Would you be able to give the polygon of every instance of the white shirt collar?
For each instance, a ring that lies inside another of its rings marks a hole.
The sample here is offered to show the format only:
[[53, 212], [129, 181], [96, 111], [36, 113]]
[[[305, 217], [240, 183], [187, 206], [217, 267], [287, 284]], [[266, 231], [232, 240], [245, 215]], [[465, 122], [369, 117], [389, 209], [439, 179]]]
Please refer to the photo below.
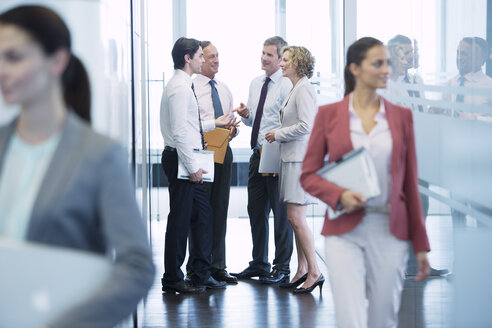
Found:
[[[482, 80], [485, 75], [480, 69], [479, 71], [473, 72], [468, 73], [463, 76], [464, 77], [466, 81], [477, 81]], [[459, 79], [461, 75], [458, 75], [458, 81]]]
[[[270, 76], [271, 81], [274, 83], [278, 83], [283, 76], [282, 75], [282, 70], [280, 69], [278, 69], [275, 73]], [[265, 81], [267, 76], [266, 77], [266, 73], [263, 81]]]
[[181, 77], [185, 79], [185, 80], [190, 86], [191, 87], [193, 81], [192, 80], [190, 75], [181, 69], [176, 69], [175, 71], [175, 75], [181, 76]]

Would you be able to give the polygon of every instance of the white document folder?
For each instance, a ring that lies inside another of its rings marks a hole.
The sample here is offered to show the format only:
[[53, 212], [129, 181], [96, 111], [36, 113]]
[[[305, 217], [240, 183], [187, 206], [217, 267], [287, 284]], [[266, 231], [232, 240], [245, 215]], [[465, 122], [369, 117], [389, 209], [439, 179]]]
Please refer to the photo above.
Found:
[[268, 143], [270, 142], [265, 142], [262, 147], [258, 172], [261, 173], [280, 173], [280, 144], [277, 142]]
[[[208, 172], [203, 175], [203, 182], [214, 182], [214, 152], [205, 150], [193, 150], [193, 155], [195, 159], [198, 163], [198, 167]], [[189, 180], [189, 173], [181, 161], [178, 155], [178, 173], [177, 175], [178, 179]]]
[[362, 147], [348, 153], [337, 161], [328, 164], [316, 172], [321, 176], [327, 180], [343, 188], [355, 191], [363, 195], [368, 199], [378, 196], [381, 192], [379, 186], [377, 174], [373, 160], [365, 148]]
[[28, 242], [13, 241], [5, 238], [0, 238], [0, 262], [2, 266], [0, 273], [0, 327], [33, 328], [47, 325], [74, 307], [90, 298], [93, 294], [98, 292], [110, 278], [114, 266], [107, 258], [100, 255], [83, 251]]

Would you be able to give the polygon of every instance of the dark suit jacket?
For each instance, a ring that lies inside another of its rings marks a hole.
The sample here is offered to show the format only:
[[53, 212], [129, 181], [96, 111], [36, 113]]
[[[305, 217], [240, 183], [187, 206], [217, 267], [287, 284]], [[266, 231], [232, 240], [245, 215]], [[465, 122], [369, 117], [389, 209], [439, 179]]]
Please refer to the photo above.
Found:
[[[69, 112], [63, 128], [61, 138], [39, 189], [37, 197], [33, 206], [26, 239], [30, 241], [84, 250], [105, 255], [114, 260], [114, 268], [110, 278], [101, 289], [87, 301], [54, 322], [49, 327], [111, 327], [131, 313], [139, 301], [147, 292], [153, 282], [154, 268], [152, 259], [140, 213], [136, 203], [134, 187], [128, 169], [128, 154], [117, 144], [108, 138], [93, 132], [91, 128], [74, 114]], [[15, 130], [15, 121], [8, 126], [0, 127], [0, 172], [2, 169], [4, 156], [11, 137]]]
[[[411, 240], [415, 252], [431, 250], [429, 244], [424, 222], [418, 188], [418, 180], [413, 122], [411, 110], [393, 104], [382, 98], [384, 102], [388, 122], [393, 142], [391, 160], [391, 181], [390, 208], [389, 216], [391, 233], [396, 237], [403, 240]], [[345, 154], [353, 150], [350, 134], [349, 101], [348, 95], [342, 101], [320, 107], [313, 128], [304, 160], [301, 178], [301, 184], [306, 191], [335, 209], [344, 189], [322, 178], [315, 172], [324, 165], [325, 154], [329, 154], [329, 163], [338, 160]], [[339, 235], [349, 232], [357, 226], [364, 216], [364, 210], [349, 214], [344, 214], [335, 220], [329, 220], [326, 212], [322, 235]]]

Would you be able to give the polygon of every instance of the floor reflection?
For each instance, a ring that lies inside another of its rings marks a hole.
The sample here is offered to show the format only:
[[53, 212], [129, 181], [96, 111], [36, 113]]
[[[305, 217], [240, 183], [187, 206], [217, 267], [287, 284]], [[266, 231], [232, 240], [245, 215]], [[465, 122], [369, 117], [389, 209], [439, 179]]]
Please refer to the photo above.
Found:
[[[321, 294], [318, 288], [311, 294], [303, 295], [294, 295], [291, 291], [273, 286], [261, 284], [258, 280], [241, 281], [236, 285], [229, 285], [226, 289], [209, 291], [203, 294], [191, 296], [162, 293], [160, 279], [163, 273], [163, 248], [166, 223], [166, 217], [161, 214], [160, 221], [152, 220], [152, 245], [157, 272], [154, 284], [145, 303], [138, 308], [139, 327], [251, 327], [255, 328], [274, 327], [335, 327], [334, 306], [328, 279], [328, 273], [322, 259], [319, 258], [320, 269], [327, 279]], [[442, 327], [451, 327], [452, 283], [453, 275], [442, 278], [431, 278], [423, 282], [417, 282], [410, 278], [405, 281], [401, 307], [399, 315], [399, 328]], [[429, 256], [431, 263], [434, 267], [453, 269], [453, 245], [451, 215], [435, 215], [428, 218], [427, 225], [432, 251]], [[251, 240], [249, 220], [232, 218], [228, 220], [227, 249], [227, 263], [229, 272], [239, 272], [247, 266], [251, 256]], [[319, 234], [323, 221], [321, 217], [307, 219], [315, 234], [315, 245], [319, 256], [323, 256], [323, 239]], [[270, 229], [269, 257], [272, 261], [275, 249], [273, 242], [273, 229]], [[431, 203], [431, 213], [442, 212], [437, 203]], [[291, 271], [295, 273], [297, 260], [295, 251], [291, 263]], [[124, 328], [132, 327], [131, 321], [119, 326]]]

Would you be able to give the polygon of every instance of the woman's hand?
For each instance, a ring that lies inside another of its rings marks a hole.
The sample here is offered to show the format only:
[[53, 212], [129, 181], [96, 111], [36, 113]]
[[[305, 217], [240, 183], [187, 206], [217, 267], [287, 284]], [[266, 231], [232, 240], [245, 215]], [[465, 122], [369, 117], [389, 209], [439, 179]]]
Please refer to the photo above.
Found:
[[416, 282], [422, 280], [428, 276], [430, 272], [430, 266], [427, 255], [427, 252], [423, 251], [422, 252], [418, 252], [416, 255], [418, 266], [418, 273], [416, 277], [415, 278]]
[[340, 202], [343, 207], [347, 213], [351, 213], [361, 209], [365, 207], [366, 198], [361, 194], [354, 191], [349, 190], [345, 190], [341, 195], [340, 200]]
[[265, 139], [270, 143], [274, 142], [276, 140], [275, 137], [275, 131], [269, 131], [271, 132], [267, 132], [265, 136]]

